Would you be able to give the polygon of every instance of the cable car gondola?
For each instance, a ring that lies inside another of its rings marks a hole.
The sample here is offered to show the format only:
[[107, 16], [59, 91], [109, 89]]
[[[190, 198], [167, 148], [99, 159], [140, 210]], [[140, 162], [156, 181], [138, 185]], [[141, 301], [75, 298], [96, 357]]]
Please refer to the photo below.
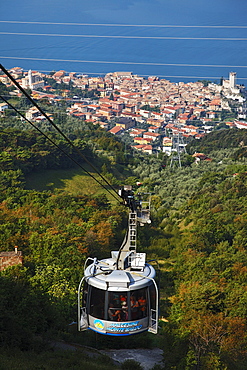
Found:
[[[146, 262], [146, 253], [136, 253], [136, 239], [137, 223], [143, 224], [150, 223], [150, 200], [145, 208], [141, 201], [135, 201], [131, 186], [126, 186], [118, 192], [126, 204], [129, 208], [129, 216], [127, 233], [119, 251], [112, 251], [110, 258], [99, 260], [96, 258], [88, 258], [85, 264], [84, 271], [84, 275], [80, 282], [78, 290], [78, 331], [89, 329], [102, 334], [109, 335], [124, 336], [149, 331], [156, 334], [158, 327], [158, 289], [155, 280], [156, 273], [154, 267]], [[87, 266], [89, 260], [91, 263]]]

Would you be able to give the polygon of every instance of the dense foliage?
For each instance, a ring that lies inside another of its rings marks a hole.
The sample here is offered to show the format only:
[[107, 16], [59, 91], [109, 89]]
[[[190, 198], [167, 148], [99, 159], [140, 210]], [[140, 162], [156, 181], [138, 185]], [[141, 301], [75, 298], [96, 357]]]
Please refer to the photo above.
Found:
[[180, 235], [180, 243], [174, 246], [170, 253], [170, 257], [174, 264], [173, 271], [176, 287], [174, 296], [169, 297], [172, 304], [171, 319], [176, 324], [179, 335], [188, 337], [190, 345], [190, 361], [205, 368], [224, 368], [223, 364], [231, 368], [243, 369], [247, 359], [246, 312], [247, 303], [246, 286], [247, 270], [246, 247], [247, 237], [246, 228], [247, 202], [246, 198], [247, 190], [247, 174], [243, 172], [230, 178], [222, 179], [216, 174], [203, 177], [200, 184], [201, 188], [191, 199], [184, 208], [180, 220], [176, 219], [177, 231]]
[[193, 140], [187, 147], [187, 149], [192, 155], [195, 151], [200, 152], [207, 154], [216, 149], [234, 148], [245, 147], [247, 144], [247, 132], [245, 129], [241, 129], [233, 128], [234, 129], [229, 129], [213, 131], [210, 135], [206, 135], [200, 140]]
[[[204, 140], [191, 143], [190, 152], [198, 151], [207, 153], [211, 161], [195, 163], [188, 154], [182, 158], [182, 168], [169, 167], [169, 157], [158, 156], [135, 157], [129, 167], [128, 183], [143, 182], [139, 190], [152, 191], [153, 217], [152, 224], [139, 230], [139, 250], [147, 253], [148, 257], [158, 259], [161, 267], [161, 316], [165, 317], [165, 321], [160, 321], [160, 331], [155, 344], [164, 349], [165, 369], [244, 369], [247, 361], [247, 336], [246, 332], [247, 304], [247, 293], [246, 289], [247, 269], [246, 249], [247, 241], [247, 167], [244, 154], [239, 157], [236, 153], [245, 147], [246, 135], [242, 130], [222, 130], [207, 136]], [[69, 323], [76, 319], [76, 290], [83, 272], [83, 264], [87, 256], [105, 257], [121, 244], [125, 223], [125, 213], [121, 207], [111, 205], [105, 196], [73, 195], [61, 190], [47, 191], [25, 190], [25, 176], [31, 171], [49, 168], [68, 167], [69, 163], [50, 143], [36, 133], [3, 129], [0, 133], [1, 159], [0, 251], [11, 251], [16, 244], [23, 253], [25, 265], [8, 268], [0, 274], [0, 344], [25, 350], [33, 348], [36, 336], [51, 332], [67, 332]], [[83, 137], [74, 133], [72, 138], [80, 150], [94, 158], [101, 154], [102, 170], [106, 173], [115, 169], [113, 154], [116, 147], [119, 155], [123, 155], [122, 144], [106, 135], [101, 141], [98, 128], [90, 133], [85, 128]], [[108, 339], [97, 339], [97, 345], [110, 347], [127, 346], [127, 342]], [[135, 340], [135, 345], [150, 346], [150, 340], [144, 335]], [[60, 142], [67, 150], [66, 143]]]
[[[42, 136], [33, 132], [22, 132], [11, 129], [2, 129], [0, 133], [1, 158], [0, 165], [0, 181], [1, 193], [0, 216], [1, 222], [0, 251], [13, 251], [15, 245], [22, 251], [24, 259], [24, 265], [10, 268], [0, 274], [0, 341], [1, 345], [16, 346], [22, 349], [29, 349], [33, 342], [33, 335], [44, 333], [50, 330], [59, 330], [67, 328], [69, 323], [76, 319], [77, 286], [83, 274], [83, 266], [87, 256], [102, 256], [118, 246], [123, 236], [122, 231], [124, 223], [125, 212], [117, 207], [112, 207], [105, 195], [93, 196], [79, 195], [75, 196], [61, 191], [38, 191], [25, 189], [25, 176], [31, 172], [47, 169], [68, 168], [71, 164], [67, 157]], [[89, 147], [80, 138], [76, 138], [74, 142], [77, 148], [83, 153], [95, 157]], [[77, 159], [78, 154], [69, 148], [65, 142], [60, 140], [58, 145]], [[57, 141], [57, 136], [52, 133], [48, 135]]]
[[149, 157], [144, 159], [141, 165], [136, 163], [133, 171], [141, 179], [144, 189], [154, 191], [153, 204], [156, 210], [153, 215], [156, 228], [150, 226], [148, 242], [147, 233], [141, 234], [143, 246], [148, 245], [147, 251], [157, 258], [165, 258], [162, 270], [161, 311], [170, 323], [162, 324], [163, 344], [166, 355], [166, 367], [173, 369], [244, 369], [247, 360], [246, 293], [247, 263], [246, 256], [247, 236], [246, 232], [247, 206], [247, 167], [244, 157], [239, 158], [235, 154], [245, 147], [246, 133], [242, 130], [223, 130], [206, 136], [204, 140], [191, 143], [190, 148], [192, 153], [196, 151], [208, 153], [211, 161], [190, 164], [181, 168], [170, 168], [167, 158], [159, 158]]

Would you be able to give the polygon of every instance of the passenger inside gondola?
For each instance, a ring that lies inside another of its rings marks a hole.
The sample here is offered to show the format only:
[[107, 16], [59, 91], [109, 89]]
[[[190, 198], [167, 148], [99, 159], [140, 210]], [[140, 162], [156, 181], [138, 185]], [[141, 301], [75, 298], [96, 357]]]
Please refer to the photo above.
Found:
[[147, 302], [143, 295], [140, 297], [139, 297], [138, 301], [139, 309], [140, 317], [142, 318], [146, 316], [146, 308]]
[[114, 292], [109, 292], [108, 303], [109, 301], [108, 315], [108, 319], [112, 321], [127, 321], [128, 319], [128, 311], [127, 298], [127, 294], [125, 293], [121, 293], [121, 294]]
[[122, 309], [122, 313], [121, 318], [122, 316], [122, 321], [127, 321], [128, 319], [128, 308], [126, 300], [125, 302], [124, 300], [121, 304]]
[[130, 298], [131, 312], [131, 316], [132, 320], [136, 320], [138, 317], [138, 310], [139, 306], [138, 301], [137, 301], [135, 296], [133, 295], [132, 294]]
[[111, 321], [119, 321], [123, 322], [141, 319], [146, 317], [148, 313], [147, 294], [147, 289], [138, 289], [140, 290], [133, 291], [131, 295], [125, 293], [109, 292], [108, 299], [107, 319]]

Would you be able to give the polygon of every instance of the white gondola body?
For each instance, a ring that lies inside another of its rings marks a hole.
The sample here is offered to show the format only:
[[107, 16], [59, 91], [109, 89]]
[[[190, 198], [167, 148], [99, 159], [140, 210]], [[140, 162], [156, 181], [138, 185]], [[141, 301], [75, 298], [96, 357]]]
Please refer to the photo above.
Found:
[[[140, 203], [137, 203], [138, 209], [130, 210], [129, 215], [129, 226], [126, 238], [119, 251], [111, 251], [111, 257], [103, 260], [91, 259], [94, 262], [84, 268], [84, 276], [79, 284], [78, 295], [78, 330], [81, 331], [89, 328], [99, 333], [109, 335], [127, 335], [140, 333], [147, 330], [153, 333], [157, 333], [158, 325], [158, 289], [155, 280], [156, 271], [151, 264], [145, 262], [146, 258], [145, 253], [136, 253], [136, 233], [137, 221], [141, 224], [150, 223], [149, 215], [150, 211], [150, 207], [143, 209], [139, 208]], [[133, 202], [130, 207], [133, 208]]]

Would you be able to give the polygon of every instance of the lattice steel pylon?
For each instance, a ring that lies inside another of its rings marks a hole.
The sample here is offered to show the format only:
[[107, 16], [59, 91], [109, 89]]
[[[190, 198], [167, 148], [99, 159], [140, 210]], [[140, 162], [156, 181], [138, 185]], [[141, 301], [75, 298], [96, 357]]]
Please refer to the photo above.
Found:
[[181, 168], [181, 164], [180, 149], [180, 134], [178, 130], [178, 133], [173, 135], [172, 138], [172, 148], [171, 155], [170, 168], [174, 167], [178, 167]]

